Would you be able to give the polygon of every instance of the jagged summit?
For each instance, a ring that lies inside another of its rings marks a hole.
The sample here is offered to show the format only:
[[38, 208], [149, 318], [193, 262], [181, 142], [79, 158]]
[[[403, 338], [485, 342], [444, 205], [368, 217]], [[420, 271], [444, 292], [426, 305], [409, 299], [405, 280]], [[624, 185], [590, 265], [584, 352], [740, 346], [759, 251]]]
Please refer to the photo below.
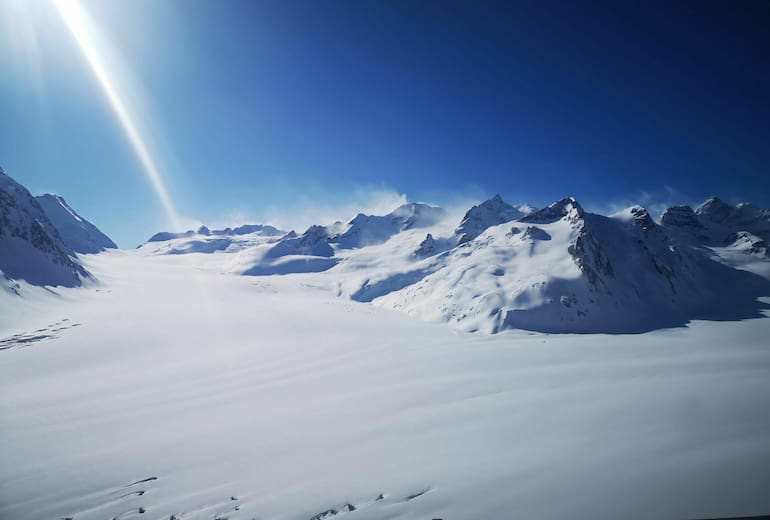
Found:
[[473, 240], [490, 227], [504, 223], [517, 220], [532, 212], [533, 208], [527, 205], [513, 206], [505, 202], [498, 193], [495, 196], [468, 210], [461, 221], [455, 232], [458, 244], [463, 244]]
[[571, 222], [575, 223], [584, 217], [584, 211], [581, 205], [572, 197], [565, 197], [551, 204], [547, 207], [530, 214], [520, 219], [523, 222], [528, 222], [545, 224], [554, 222], [565, 217]]

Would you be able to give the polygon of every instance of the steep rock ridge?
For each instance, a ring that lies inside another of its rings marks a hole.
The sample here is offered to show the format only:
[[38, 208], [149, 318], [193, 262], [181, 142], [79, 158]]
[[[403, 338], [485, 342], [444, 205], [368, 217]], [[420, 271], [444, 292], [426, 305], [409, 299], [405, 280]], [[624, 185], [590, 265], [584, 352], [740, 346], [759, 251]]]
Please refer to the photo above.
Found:
[[0, 270], [6, 280], [23, 280], [32, 285], [73, 287], [81, 285], [84, 279], [90, 279], [90, 275], [78, 261], [74, 251], [67, 247], [36, 199], [22, 186], [7, 175], [0, 168]]
[[420, 203], [410, 203], [401, 206], [385, 216], [366, 215], [361, 212], [349, 222], [348, 227], [344, 232], [331, 237], [330, 242], [336, 244], [345, 249], [358, 248], [383, 243], [393, 236], [404, 231], [432, 226], [440, 221], [446, 216], [446, 211], [439, 207]]
[[107, 249], [114, 249], [118, 246], [94, 225], [71, 208], [62, 197], [52, 194], [44, 194], [35, 198], [58, 233], [65, 245], [70, 249], [78, 253], [98, 253]]
[[565, 197], [540, 210], [535, 211], [521, 218], [521, 222], [526, 222], [548, 224], [561, 219], [566, 219], [569, 223], [574, 224], [584, 217], [584, 210], [573, 197]]
[[497, 194], [492, 198], [485, 201], [478, 205], [474, 206], [467, 211], [456, 230], [455, 234], [458, 244], [464, 244], [474, 239], [490, 227], [519, 219], [535, 210], [528, 205], [522, 205], [515, 207], [507, 203]]
[[418, 246], [414, 253], [417, 257], [421, 258], [425, 258], [434, 255], [437, 247], [436, 242], [432, 234], [428, 233], [425, 238]]

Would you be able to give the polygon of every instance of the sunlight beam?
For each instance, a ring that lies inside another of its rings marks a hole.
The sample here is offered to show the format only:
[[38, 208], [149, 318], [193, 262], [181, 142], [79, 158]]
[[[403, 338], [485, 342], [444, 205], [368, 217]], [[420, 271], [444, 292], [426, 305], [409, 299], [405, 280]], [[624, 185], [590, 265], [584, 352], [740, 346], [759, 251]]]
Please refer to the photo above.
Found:
[[166, 188], [159, 170], [126, 105], [120, 93], [109, 74], [105, 63], [88, 31], [84, 11], [77, 0], [53, 0], [54, 5], [87, 61], [144, 170], [172, 225], [176, 228], [180, 228], [180, 220]]

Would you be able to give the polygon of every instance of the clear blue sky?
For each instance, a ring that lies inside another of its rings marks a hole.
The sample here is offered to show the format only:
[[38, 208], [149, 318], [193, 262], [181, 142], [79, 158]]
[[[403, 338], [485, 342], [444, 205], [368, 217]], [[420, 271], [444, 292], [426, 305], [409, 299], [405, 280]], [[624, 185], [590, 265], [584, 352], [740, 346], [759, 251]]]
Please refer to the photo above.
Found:
[[[370, 189], [405, 193], [410, 199], [442, 203], [500, 193], [509, 201], [543, 205], [564, 195], [574, 195], [588, 207], [602, 208], [630, 202], [650, 204], [698, 201], [712, 194], [770, 205], [770, 2], [538, 2], [170, 0], [82, 1], [123, 66], [120, 84], [134, 106], [175, 205], [183, 218], [218, 224], [231, 220], [280, 218], [315, 206], [350, 208]], [[0, 49], [0, 166], [34, 193], [53, 190], [125, 247], [132, 247], [168, 224], [161, 206], [97, 81], [59, 16], [47, 0], [1, 0]]]

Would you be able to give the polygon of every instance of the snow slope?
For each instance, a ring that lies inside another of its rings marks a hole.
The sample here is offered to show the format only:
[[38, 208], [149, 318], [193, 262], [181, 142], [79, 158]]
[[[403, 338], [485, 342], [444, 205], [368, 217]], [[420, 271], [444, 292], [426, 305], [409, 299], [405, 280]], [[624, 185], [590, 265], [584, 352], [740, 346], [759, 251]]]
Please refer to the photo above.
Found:
[[727, 266], [701, 251], [674, 242], [663, 227], [657, 225], [642, 207], [634, 207], [612, 218], [585, 212], [574, 199], [566, 198], [514, 222], [490, 227], [474, 239], [439, 255], [392, 270], [383, 270], [367, 278], [359, 289], [348, 290], [352, 299], [403, 311], [426, 320], [446, 322], [460, 330], [493, 333], [509, 328], [553, 332], [590, 332], [631, 333], [682, 325], [693, 319], [729, 320], [756, 317], [766, 305], [757, 301], [758, 297], [770, 295], [770, 282], [759, 275]]
[[418, 203], [403, 204], [387, 215], [381, 216], [359, 214], [350, 221], [346, 230], [339, 234], [330, 238], [330, 242], [337, 244], [343, 249], [358, 248], [383, 243], [393, 236], [404, 231], [432, 226], [440, 222], [446, 215], [446, 211], [439, 207]]
[[457, 239], [459, 245], [473, 240], [489, 227], [520, 219], [536, 210], [529, 205], [520, 205], [515, 207], [505, 202], [499, 194], [490, 199], [485, 201], [478, 205], [474, 206], [467, 211], [455, 232]]
[[113, 249], [117, 248], [115, 243], [90, 222], [81, 216], [67, 204], [63, 198], [57, 195], [49, 194], [34, 197], [58, 233], [66, 247], [77, 253], [97, 253], [107, 249]]
[[82, 284], [83, 280], [90, 278], [90, 274], [83, 268], [73, 250], [66, 245], [38, 202], [29, 192], [0, 169], [0, 278], [3, 282], [2, 286], [17, 294], [19, 286], [14, 280], [23, 280], [33, 285], [74, 287]]
[[[446, 327], [340, 298], [322, 282], [331, 272], [274, 277], [223, 276], [221, 262], [237, 254], [159, 255], [145, 247], [132, 251], [110, 251], [84, 259], [103, 284], [98, 288], [60, 290], [59, 297], [40, 292], [24, 300], [35, 311], [0, 313], [0, 519], [270, 519], [290, 520], [329, 519], [532, 518], [658, 519], [754, 515], [770, 511], [766, 484], [770, 479], [770, 401], [760, 397], [770, 394], [770, 320], [766, 317], [735, 322], [692, 322], [688, 327], [637, 335], [550, 335], [509, 331], [493, 336], [460, 334]], [[507, 224], [480, 236], [480, 242], [502, 240], [513, 225], [522, 229], [515, 254], [561, 242], [578, 231], [560, 219], [551, 223]], [[407, 259], [422, 230], [403, 233], [403, 263]], [[362, 249], [356, 261], [376, 266], [378, 252]], [[570, 275], [578, 276], [576, 264], [563, 260]]]
[[762, 234], [767, 213], [742, 205], [716, 211], [713, 200], [694, 211], [686, 206], [670, 208], [658, 225], [644, 208], [635, 206], [610, 217], [585, 212], [576, 200], [566, 197], [538, 211], [526, 206], [513, 207], [497, 196], [469, 209], [458, 225], [441, 209], [421, 204], [407, 204], [384, 216], [358, 215], [341, 231], [341, 225], [311, 227], [301, 235], [264, 236], [260, 231], [240, 236], [237, 245], [206, 230], [175, 235], [159, 234], [144, 246], [160, 253], [228, 252], [220, 267], [222, 272], [258, 276], [317, 273], [314, 282], [354, 301], [399, 310], [428, 321], [445, 322], [460, 330], [494, 333], [508, 328], [561, 333], [635, 333], [686, 324], [693, 319], [734, 320], [757, 317], [767, 305], [756, 298], [770, 295], [770, 266], [765, 239], [752, 233], [731, 228], [725, 222]]

